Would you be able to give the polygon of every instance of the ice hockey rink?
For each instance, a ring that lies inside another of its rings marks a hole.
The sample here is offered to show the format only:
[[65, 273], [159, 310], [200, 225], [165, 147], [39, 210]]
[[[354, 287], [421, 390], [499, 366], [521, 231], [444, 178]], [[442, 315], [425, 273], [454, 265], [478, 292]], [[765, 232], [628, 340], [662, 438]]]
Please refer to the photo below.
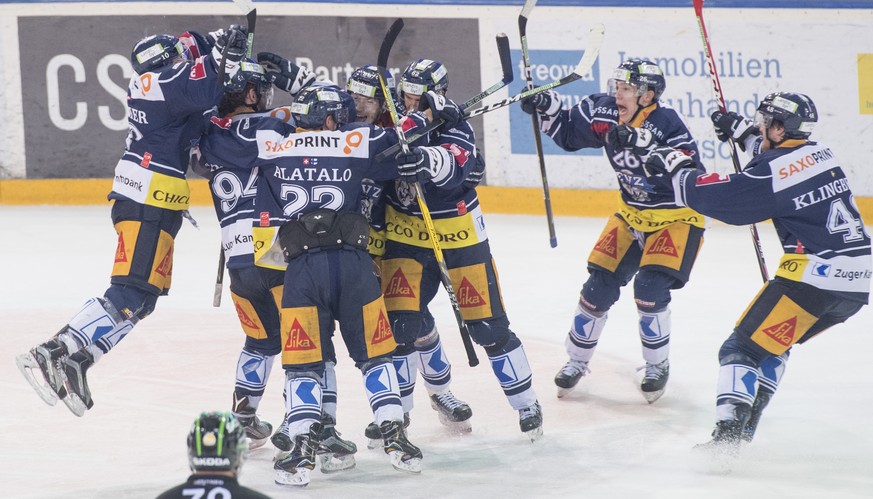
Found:
[[[603, 219], [561, 217], [556, 222], [559, 247], [550, 249], [544, 216], [488, 215], [486, 221], [513, 329], [524, 342], [534, 373], [534, 384], [544, 411], [544, 436], [532, 445], [518, 430], [517, 413], [508, 406], [480, 348], [481, 365], [468, 368], [447, 297], [442, 292], [431, 306], [454, 368], [453, 392], [473, 407], [473, 433], [459, 437], [444, 431], [419, 385], [408, 436], [424, 451], [423, 473], [411, 476], [393, 470], [383, 452], [367, 450], [363, 430], [371, 418], [359, 374], [338, 341], [339, 430], [358, 444], [357, 468], [330, 476], [314, 471], [311, 484], [303, 490], [273, 485], [272, 446], [254, 450], [243, 468], [241, 483], [274, 497], [653, 497], [657, 498], [802, 497], [873, 497], [873, 379], [869, 368], [873, 343], [873, 314], [869, 306], [851, 320], [794, 349], [782, 386], [766, 412], [755, 440], [729, 474], [720, 474], [690, 450], [708, 439], [713, 425], [718, 348], [761, 284], [748, 229], [712, 224], [688, 286], [674, 293], [671, 377], [664, 397], [650, 406], [637, 390], [642, 360], [630, 288], [614, 307], [589, 373], [571, 395], [558, 400], [552, 378], [565, 360], [563, 342], [585, 274], [585, 259], [603, 224]], [[156, 312], [88, 373], [96, 406], [80, 420], [61, 403], [51, 408], [40, 400], [16, 369], [13, 357], [54, 334], [88, 298], [105, 291], [116, 244], [107, 206], [0, 206], [0, 338], [3, 409], [0, 413], [0, 496], [20, 498], [150, 498], [188, 477], [185, 437], [193, 420], [202, 410], [227, 410], [230, 406], [236, 360], [244, 338], [226, 289], [221, 308], [211, 307], [219, 246], [217, 223], [210, 208], [193, 208], [200, 231], [186, 222], [177, 240], [172, 294], [159, 300]], [[281, 421], [283, 374], [277, 362], [259, 413], [275, 425]], [[770, 224], [759, 226], [769, 267], [774, 272], [781, 251]]]

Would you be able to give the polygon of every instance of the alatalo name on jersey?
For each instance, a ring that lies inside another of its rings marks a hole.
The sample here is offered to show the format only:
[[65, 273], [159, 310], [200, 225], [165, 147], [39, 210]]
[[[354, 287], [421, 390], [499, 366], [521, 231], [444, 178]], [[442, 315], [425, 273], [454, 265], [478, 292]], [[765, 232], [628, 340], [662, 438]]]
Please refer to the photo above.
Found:
[[285, 181], [306, 181], [329, 182], [349, 182], [352, 178], [352, 171], [349, 169], [338, 169], [334, 168], [330, 169], [322, 168], [295, 168], [288, 174], [285, 167], [277, 167], [274, 172], [274, 177], [278, 178]]

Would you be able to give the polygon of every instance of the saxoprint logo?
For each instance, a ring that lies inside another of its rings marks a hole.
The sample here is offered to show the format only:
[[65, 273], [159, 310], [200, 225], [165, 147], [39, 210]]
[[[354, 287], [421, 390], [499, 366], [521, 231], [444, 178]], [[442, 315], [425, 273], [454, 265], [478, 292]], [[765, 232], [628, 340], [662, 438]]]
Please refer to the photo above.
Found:
[[[530, 50], [532, 80], [536, 87], [562, 78], [572, 73], [584, 53], [578, 50]], [[510, 109], [511, 152], [515, 154], [536, 154], [530, 115], [523, 112], [519, 104], [513, 104]], [[597, 60], [589, 74], [574, 82], [554, 89], [561, 96], [563, 109], [568, 109], [578, 103], [584, 96], [601, 91], [599, 87], [599, 60]], [[515, 61], [513, 82], [509, 84], [509, 95], [515, 95], [523, 91], [525, 83], [521, 50], [511, 50], [513, 62]], [[543, 150], [545, 154], [602, 155], [601, 149], [584, 149], [574, 152], [563, 151], [547, 136], [542, 137]]]

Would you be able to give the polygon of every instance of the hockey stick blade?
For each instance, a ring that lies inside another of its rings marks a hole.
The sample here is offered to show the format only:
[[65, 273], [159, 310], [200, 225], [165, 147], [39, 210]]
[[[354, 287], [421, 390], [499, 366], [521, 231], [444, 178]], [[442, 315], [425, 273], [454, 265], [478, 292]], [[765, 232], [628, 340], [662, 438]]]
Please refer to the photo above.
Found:
[[[498, 33], [497, 39], [498, 52], [501, 62], [503, 77], [501, 80], [469, 99], [459, 106], [462, 111], [476, 104], [512, 82], [514, 78], [510, 49], [508, 38], [505, 33]], [[438, 120], [430, 123], [423, 129], [407, 139], [409, 143], [413, 143], [419, 139], [437, 128], [443, 124], [443, 120]], [[399, 143], [376, 155], [376, 161], [381, 162], [390, 157], [393, 157], [400, 149]]]
[[392, 24], [386, 34], [379, 51], [377, 59], [377, 66], [383, 68], [387, 68], [388, 59], [390, 52], [397, 37], [404, 26], [404, 22], [402, 18], [397, 18]]
[[589, 32], [588, 45], [581, 59], [572, 73], [562, 78], [520, 93], [516, 95], [471, 111], [465, 112], [465, 117], [469, 118], [483, 114], [498, 109], [536, 94], [555, 88], [559, 87], [580, 79], [589, 73], [599, 54], [599, 51], [603, 41], [605, 29], [601, 23], [593, 26]]

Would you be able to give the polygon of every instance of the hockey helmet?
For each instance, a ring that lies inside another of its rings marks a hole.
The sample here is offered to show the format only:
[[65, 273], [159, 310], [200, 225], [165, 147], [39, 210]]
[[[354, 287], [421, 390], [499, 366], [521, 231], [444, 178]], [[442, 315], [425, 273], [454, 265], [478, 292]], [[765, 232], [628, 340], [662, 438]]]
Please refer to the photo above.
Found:
[[653, 101], [657, 101], [666, 88], [666, 82], [662, 71], [659, 66], [650, 60], [634, 58], [623, 62], [614, 70], [613, 74], [608, 83], [609, 95], [615, 95], [616, 85], [617, 82], [624, 82], [637, 88], [637, 96], [643, 96], [647, 90], [652, 90], [654, 93]]
[[785, 138], [800, 139], [808, 139], [817, 121], [817, 110], [812, 100], [807, 96], [803, 94], [787, 92], [775, 92], [765, 96], [758, 106], [756, 116], [756, 124], [769, 128], [774, 120], [781, 122], [785, 129]]
[[433, 91], [445, 93], [448, 87], [447, 68], [440, 62], [427, 59], [419, 59], [408, 66], [401, 76], [398, 90], [402, 100], [404, 93], [420, 96], [429, 91]]
[[291, 113], [297, 125], [302, 128], [309, 130], [323, 129], [326, 116], [333, 116], [338, 128], [356, 120], [356, 110], [354, 101], [349, 93], [334, 85], [319, 86], [315, 85], [300, 90], [291, 106]]
[[141, 75], [148, 72], [157, 71], [166, 66], [175, 63], [180, 56], [187, 58], [188, 51], [176, 36], [163, 34], [161, 35], [151, 35], [144, 38], [136, 43], [131, 54], [130, 60], [133, 68], [136, 73]]
[[[349, 78], [347, 85], [348, 92], [352, 94], [357, 94], [376, 99], [381, 102], [385, 102], [385, 96], [380, 83], [377, 66], [369, 65], [356, 68]], [[395, 91], [395, 84], [394, 79], [390, 72], [386, 70], [384, 76], [388, 88], [392, 95]]]
[[203, 412], [194, 422], [188, 436], [187, 442], [188, 446], [189, 466], [193, 472], [206, 471], [228, 471], [237, 472], [247, 457], [248, 449], [248, 443], [244, 427], [230, 412]]

